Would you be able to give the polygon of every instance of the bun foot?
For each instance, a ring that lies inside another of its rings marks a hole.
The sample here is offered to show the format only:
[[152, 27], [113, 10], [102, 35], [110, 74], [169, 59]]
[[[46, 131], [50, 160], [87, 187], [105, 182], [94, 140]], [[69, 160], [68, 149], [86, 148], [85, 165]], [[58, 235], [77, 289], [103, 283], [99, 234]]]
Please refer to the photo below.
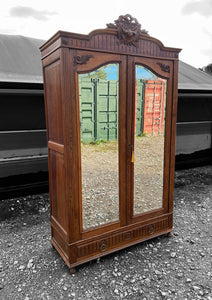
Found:
[[168, 234], [167, 232], [167, 237], [172, 237], [172, 233], [170, 231]]
[[70, 268], [70, 274], [75, 274], [76, 272], [76, 268]]

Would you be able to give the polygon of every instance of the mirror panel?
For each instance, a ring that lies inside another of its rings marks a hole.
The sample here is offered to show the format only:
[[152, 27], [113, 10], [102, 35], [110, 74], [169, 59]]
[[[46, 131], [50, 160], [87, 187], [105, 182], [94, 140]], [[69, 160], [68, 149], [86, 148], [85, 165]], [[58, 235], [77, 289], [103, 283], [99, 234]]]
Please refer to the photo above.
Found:
[[119, 89], [119, 63], [115, 64], [108, 64], [90, 73], [78, 74], [79, 90], [80, 114], [81, 148], [81, 163], [82, 185], [82, 212], [83, 230], [115, 221], [119, 221], [119, 172], [118, 133], [118, 117]]
[[163, 204], [163, 183], [164, 161], [165, 112], [166, 110], [166, 92], [167, 80], [158, 77], [149, 70], [142, 66], [136, 64], [135, 107], [134, 141], [134, 152], [132, 155], [132, 162], [134, 162], [134, 215], [150, 211], [156, 209], [162, 208]]

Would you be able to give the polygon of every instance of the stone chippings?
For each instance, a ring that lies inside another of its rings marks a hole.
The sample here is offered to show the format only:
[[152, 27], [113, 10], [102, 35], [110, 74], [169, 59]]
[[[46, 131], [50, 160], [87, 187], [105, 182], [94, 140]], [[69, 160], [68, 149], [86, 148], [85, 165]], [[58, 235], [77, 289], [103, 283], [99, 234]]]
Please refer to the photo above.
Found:
[[33, 195], [12, 199], [0, 200], [0, 299], [6, 300], [53, 299], [71, 299], [82, 300], [136, 299], [141, 300], [163, 299], [192, 300], [201, 299], [212, 300], [212, 166], [207, 166], [194, 169], [176, 172], [175, 181], [174, 212], [174, 227], [173, 236], [169, 238], [162, 236], [142, 243], [80, 266], [74, 275], [70, 275], [68, 269], [56, 251], [52, 248], [50, 238], [49, 203], [48, 194]]

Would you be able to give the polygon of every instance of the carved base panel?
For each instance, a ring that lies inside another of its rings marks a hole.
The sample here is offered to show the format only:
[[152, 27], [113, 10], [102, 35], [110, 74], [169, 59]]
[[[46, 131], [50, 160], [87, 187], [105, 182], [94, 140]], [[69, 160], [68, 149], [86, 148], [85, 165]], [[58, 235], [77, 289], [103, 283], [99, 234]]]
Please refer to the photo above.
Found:
[[141, 223], [132, 226], [132, 225], [127, 226], [125, 230], [120, 230], [114, 231], [105, 235], [95, 237], [69, 245], [68, 245], [58, 233], [57, 231], [53, 230], [52, 244], [58, 251], [69, 268], [74, 268], [74, 267], [89, 261], [108, 254], [125, 248], [141, 242], [161, 235], [170, 233], [172, 230], [172, 215], [168, 215], [158, 220], [144, 225]]

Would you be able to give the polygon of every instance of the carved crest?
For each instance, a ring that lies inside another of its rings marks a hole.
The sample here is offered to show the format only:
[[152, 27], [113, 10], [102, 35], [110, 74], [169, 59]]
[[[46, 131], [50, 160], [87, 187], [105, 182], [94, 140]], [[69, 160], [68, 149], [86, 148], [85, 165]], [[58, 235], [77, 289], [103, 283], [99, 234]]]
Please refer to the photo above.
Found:
[[108, 28], [117, 29], [118, 31], [117, 35], [119, 40], [120, 40], [120, 43], [123, 43], [127, 45], [132, 45], [137, 46], [137, 43], [140, 37], [140, 34], [144, 34], [148, 35], [148, 32], [144, 29], [141, 30], [141, 25], [137, 20], [137, 19], [132, 17], [129, 13], [125, 15], [121, 15], [118, 19], [114, 21], [114, 25], [113, 23], [106, 24]]

